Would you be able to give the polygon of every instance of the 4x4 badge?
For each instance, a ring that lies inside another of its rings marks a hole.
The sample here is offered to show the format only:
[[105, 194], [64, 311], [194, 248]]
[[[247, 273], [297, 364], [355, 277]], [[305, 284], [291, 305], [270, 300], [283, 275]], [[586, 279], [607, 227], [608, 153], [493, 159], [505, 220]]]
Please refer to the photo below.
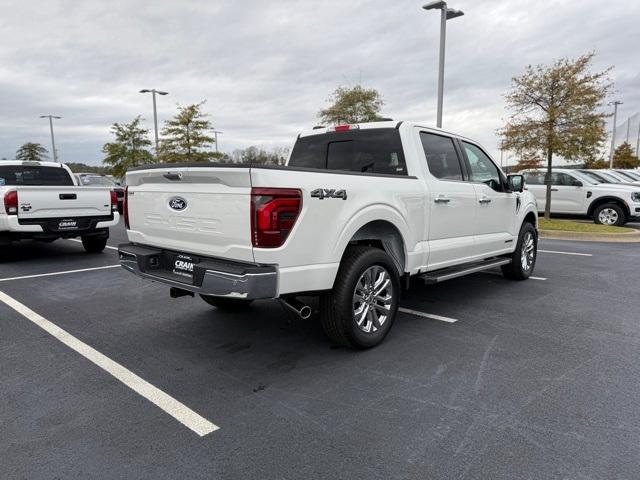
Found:
[[312, 191], [310, 196], [313, 198], [318, 198], [322, 200], [326, 198], [338, 198], [343, 200], [347, 200], [347, 195], [346, 190], [341, 189], [341, 190], [319, 188]]

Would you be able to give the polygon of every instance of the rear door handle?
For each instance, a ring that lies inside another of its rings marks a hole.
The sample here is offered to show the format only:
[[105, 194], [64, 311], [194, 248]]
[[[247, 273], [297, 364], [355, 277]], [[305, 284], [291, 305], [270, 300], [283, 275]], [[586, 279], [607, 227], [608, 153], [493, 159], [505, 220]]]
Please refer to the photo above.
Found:
[[556, 192], [559, 190], [557, 188], [551, 188], [551, 190], [549, 191]]
[[493, 201], [489, 198], [481, 198], [480, 200], [479, 198], [479, 203], [484, 204], [492, 203], [490, 202]]
[[446, 198], [442, 196], [435, 198], [434, 201], [436, 203], [441, 203], [445, 204], [450, 202], [450, 199]]

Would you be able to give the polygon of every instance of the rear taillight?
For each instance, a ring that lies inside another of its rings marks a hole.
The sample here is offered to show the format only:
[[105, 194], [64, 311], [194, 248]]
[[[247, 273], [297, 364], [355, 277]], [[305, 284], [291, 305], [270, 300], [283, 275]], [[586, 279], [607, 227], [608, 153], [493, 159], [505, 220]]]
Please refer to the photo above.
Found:
[[17, 215], [18, 211], [18, 196], [17, 191], [8, 191], [4, 196], [4, 204], [7, 215]]
[[302, 192], [298, 189], [268, 188], [251, 188], [251, 233], [253, 247], [270, 248], [280, 247], [286, 240], [295, 223], [302, 208]]
[[126, 186], [125, 189], [124, 193], [123, 206], [123, 211], [124, 221], [126, 229], [130, 229], [129, 219], [128, 200], [128, 186]]
[[114, 212], [118, 210], [118, 201], [117, 194], [115, 190], [110, 190], [111, 206], [111, 211]]

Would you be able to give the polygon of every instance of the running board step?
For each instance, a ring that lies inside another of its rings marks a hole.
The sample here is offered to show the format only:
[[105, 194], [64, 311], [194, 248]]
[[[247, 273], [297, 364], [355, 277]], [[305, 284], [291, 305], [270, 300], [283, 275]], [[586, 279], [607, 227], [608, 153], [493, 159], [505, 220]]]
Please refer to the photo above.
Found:
[[427, 284], [434, 284], [455, 278], [478, 272], [507, 264], [511, 262], [511, 258], [493, 258], [482, 262], [462, 265], [425, 273], [419, 276]]

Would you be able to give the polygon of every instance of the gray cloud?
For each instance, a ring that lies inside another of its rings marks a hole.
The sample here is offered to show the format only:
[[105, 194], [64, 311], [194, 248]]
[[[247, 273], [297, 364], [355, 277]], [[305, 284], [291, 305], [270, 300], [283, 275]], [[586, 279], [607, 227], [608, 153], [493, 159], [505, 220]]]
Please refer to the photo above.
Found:
[[[99, 164], [102, 144], [109, 140], [110, 123], [128, 120], [141, 113], [151, 128], [151, 97], [137, 93], [140, 88], [163, 88], [171, 94], [159, 100], [160, 121], [172, 116], [176, 102], [187, 104], [205, 99], [214, 125], [225, 133], [219, 138], [223, 151], [255, 144], [290, 144], [296, 133], [317, 123], [316, 114], [336, 86], [359, 83], [381, 90], [386, 103], [383, 113], [394, 118], [434, 123], [439, 18], [435, 12], [423, 12], [420, 1], [402, 0], [393, 2], [377, 0], [309, 2], [301, 1], [184, 1], [122, 2], [31, 1], [5, 3], [0, 21], [0, 156], [10, 157], [24, 141], [49, 142], [47, 124], [37, 116], [50, 112], [65, 117], [56, 123], [56, 137], [62, 160]], [[634, 1], [615, 1], [602, 8], [600, 1], [490, 1], [454, 0], [452, 6], [465, 10], [465, 16], [448, 23], [445, 112], [445, 128], [475, 138], [497, 153], [495, 132], [505, 115], [502, 95], [526, 64], [546, 63], [562, 56], [576, 56], [594, 48], [598, 53], [597, 69], [615, 65], [616, 96], [625, 102], [620, 112], [621, 118], [640, 110], [640, 89], [637, 46], [640, 42], [637, 26], [640, 4]]]

